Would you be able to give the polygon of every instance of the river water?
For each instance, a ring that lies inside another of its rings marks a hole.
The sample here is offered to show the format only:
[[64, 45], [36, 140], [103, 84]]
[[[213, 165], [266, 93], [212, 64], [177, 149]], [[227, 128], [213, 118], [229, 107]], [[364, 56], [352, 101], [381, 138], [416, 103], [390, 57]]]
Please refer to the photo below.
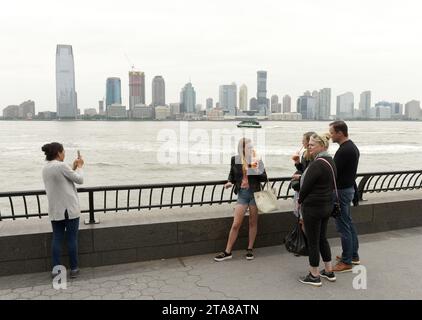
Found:
[[[0, 121], [0, 157], [1, 165], [0, 192], [22, 190], [43, 189], [41, 174], [42, 168], [45, 162], [41, 147], [44, 143], [55, 141], [63, 143], [66, 151], [66, 162], [71, 163], [79, 149], [84, 159], [85, 186], [89, 186], [223, 180], [228, 176], [230, 156], [236, 154], [238, 138], [243, 135], [250, 136], [255, 142], [259, 155], [263, 158], [269, 177], [289, 176], [295, 171], [290, 156], [300, 148], [302, 134], [307, 131], [327, 132], [329, 122], [299, 122], [261, 121], [262, 129], [236, 129], [237, 121], [159, 122], [155, 121], [141, 122], [74, 121], [65, 122], [55, 121]], [[384, 171], [421, 169], [422, 139], [422, 122], [410, 122], [398, 121], [386, 122], [354, 121], [348, 123], [350, 136], [360, 150], [361, 154], [358, 172]], [[328, 152], [334, 154], [339, 146], [332, 144]]]

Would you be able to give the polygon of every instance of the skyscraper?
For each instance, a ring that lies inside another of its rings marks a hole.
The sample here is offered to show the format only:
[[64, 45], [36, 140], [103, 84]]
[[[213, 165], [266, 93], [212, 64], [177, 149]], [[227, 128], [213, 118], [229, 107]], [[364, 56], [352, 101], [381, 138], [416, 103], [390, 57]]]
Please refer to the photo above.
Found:
[[411, 120], [422, 119], [422, 117], [420, 105], [420, 101], [415, 100], [411, 100], [405, 104], [405, 114], [406, 118]]
[[24, 119], [32, 119], [35, 115], [35, 102], [31, 100], [29, 100], [24, 102], [19, 105], [18, 114], [19, 112], [19, 118]]
[[121, 105], [122, 102], [121, 97], [121, 82], [120, 78], [114, 77], [110, 77], [112, 78], [107, 78], [106, 83], [106, 108], [113, 104], [117, 104]]
[[248, 99], [247, 86], [244, 84], [243, 83], [240, 87], [239, 92], [239, 109], [243, 111], [249, 110], [248, 109]]
[[360, 94], [359, 108], [360, 116], [364, 118], [369, 118], [370, 114], [371, 102], [371, 91], [365, 91]]
[[165, 106], [165, 84], [164, 80], [162, 76], [155, 76], [152, 82], [152, 104], [154, 107], [159, 106]]
[[279, 99], [278, 95], [272, 95], [271, 98], [271, 113], [279, 113], [282, 111], [280, 110], [279, 109]]
[[289, 95], [285, 95], [284, 97], [283, 95], [283, 100], [282, 104], [283, 108], [283, 113], [290, 113], [291, 111], [291, 97]]
[[253, 96], [250, 100], [250, 106], [249, 110], [254, 110], [258, 111], [258, 106], [257, 99], [254, 97]]
[[195, 112], [196, 100], [196, 94], [194, 89], [191, 83], [189, 81], [182, 89], [180, 95], [180, 112], [183, 113], [193, 113]]
[[258, 110], [261, 115], [267, 115], [268, 104], [267, 93], [267, 72], [265, 71], [257, 71], [257, 98]]
[[353, 118], [354, 112], [354, 96], [352, 92], [347, 92], [343, 94], [338, 96], [337, 97], [336, 114], [336, 118], [339, 119], [349, 119]]
[[206, 109], [209, 110], [213, 108], [213, 99], [211, 98], [207, 98], [206, 101]]
[[315, 118], [315, 114], [317, 99], [316, 97], [311, 96], [309, 92], [305, 92], [305, 94], [304, 95], [299, 97], [297, 101], [297, 112], [302, 114], [302, 119], [305, 120], [314, 120]]
[[59, 118], [76, 118], [77, 114], [77, 97], [75, 89], [75, 83], [74, 60], [72, 46], [70, 45], [57, 45], [56, 52], [56, 94], [57, 116]]
[[227, 113], [231, 115], [237, 115], [237, 87], [235, 83], [230, 84], [232, 85], [221, 85], [219, 88], [219, 97], [220, 107]]
[[99, 103], [99, 115], [103, 115], [105, 114], [104, 107], [104, 100], [100, 100], [98, 101]]
[[130, 112], [132, 112], [135, 105], [140, 104], [145, 104], [145, 76], [143, 72], [135, 71], [130, 71], [129, 74], [129, 108]]
[[319, 91], [318, 98], [318, 108], [317, 106], [318, 112], [315, 119], [319, 120], [327, 120], [330, 118], [331, 110], [331, 89], [329, 88], [324, 88]]

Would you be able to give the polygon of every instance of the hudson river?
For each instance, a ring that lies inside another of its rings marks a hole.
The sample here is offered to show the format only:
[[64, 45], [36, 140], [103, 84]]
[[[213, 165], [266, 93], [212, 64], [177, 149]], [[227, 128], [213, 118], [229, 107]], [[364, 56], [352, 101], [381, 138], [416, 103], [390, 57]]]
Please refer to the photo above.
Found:
[[[45, 160], [41, 148], [43, 144], [54, 141], [62, 142], [66, 152], [66, 162], [71, 163], [79, 149], [85, 161], [84, 173], [86, 186], [159, 183], [192, 181], [225, 180], [229, 170], [230, 156], [236, 154], [238, 138], [244, 134], [253, 138], [256, 143], [259, 155], [263, 157], [269, 177], [289, 176], [295, 171], [290, 156], [301, 147], [302, 134], [307, 131], [327, 132], [329, 122], [295, 122], [261, 121], [262, 128], [241, 130], [236, 127], [238, 121], [200, 122], [136, 122], [76, 121], [70, 122], [48, 121], [0, 121], [0, 150], [1, 168], [0, 191], [43, 189], [41, 173]], [[348, 121], [350, 137], [360, 149], [361, 155], [358, 172], [422, 169], [422, 122], [368, 122]], [[329, 151], [333, 155], [339, 146], [332, 144]]]

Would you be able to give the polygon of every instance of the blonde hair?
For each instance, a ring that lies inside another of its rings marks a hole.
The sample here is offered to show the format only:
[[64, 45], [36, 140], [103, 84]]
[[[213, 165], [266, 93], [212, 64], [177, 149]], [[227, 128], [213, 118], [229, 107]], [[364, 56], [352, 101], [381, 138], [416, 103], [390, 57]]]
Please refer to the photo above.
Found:
[[331, 137], [331, 136], [329, 133], [319, 134], [316, 133], [312, 135], [311, 138], [319, 144], [324, 147], [327, 148], [329, 147], [329, 141]]
[[251, 139], [247, 138], [242, 138], [239, 140], [238, 147], [238, 153], [240, 157], [242, 164], [242, 169], [245, 175], [245, 172], [246, 174], [248, 168], [248, 164], [246, 158], [246, 146], [252, 143]]
[[[305, 150], [303, 154], [303, 156], [306, 161], [310, 161], [313, 160], [313, 156], [310, 153], [308, 148], [305, 148]], [[309, 141], [313, 134], [317, 134], [315, 132], [311, 131], [304, 133], [303, 136], [309, 144]]]

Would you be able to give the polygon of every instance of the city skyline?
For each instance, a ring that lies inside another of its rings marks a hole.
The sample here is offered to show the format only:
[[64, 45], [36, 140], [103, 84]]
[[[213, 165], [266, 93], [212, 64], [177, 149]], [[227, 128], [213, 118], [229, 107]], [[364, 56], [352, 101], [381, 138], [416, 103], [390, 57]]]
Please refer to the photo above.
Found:
[[[386, 100], [404, 102], [421, 98], [422, 75], [414, 71], [422, 68], [422, 46], [419, 40], [422, 21], [417, 17], [422, 5], [416, 2], [368, 1], [341, 2], [304, 0], [292, 3], [265, 0], [259, 3], [240, 1], [228, 1], [223, 12], [219, 3], [199, 3], [189, 0], [183, 8], [169, 1], [162, 3], [137, 2], [130, 5], [127, 1], [117, 3], [105, 1], [75, 2], [65, 10], [52, 1], [46, 0], [42, 8], [30, 1], [19, 0], [6, 4], [0, 13], [0, 34], [7, 49], [0, 52], [0, 86], [4, 89], [0, 98], [0, 108], [29, 99], [36, 101], [39, 111], [55, 110], [54, 66], [50, 59], [58, 43], [72, 44], [75, 57], [75, 74], [79, 109], [97, 107], [98, 101], [105, 96], [104, 80], [109, 77], [119, 77], [122, 81], [122, 101], [128, 106], [128, 71], [133, 66], [146, 74], [146, 101], [151, 102], [151, 91], [148, 87], [155, 75], [162, 75], [166, 82], [166, 97], [168, 102], [178, 101], [180, 87], [191, 80], [197, 92], [197, 101], [204, 104], [207, 97], [218, 97], [219, 85], [229, 83], [246, 84], [249, 89], [249, 98], [256, 94], [256, 70], [268, 70], [267, 98], [274, 94], [281, 97], [288, 93], [294, 100], [303, 93], [304, 88], [333, 88], [333, 99], [339, 93], [351, 91], [357, 95], [369, 88], [373, 92], [372, 101]], [[147, 30], [139, 26], [139, 12], [143, 12], [143, 23], [155, 26]], [[27, 47], [31, 47], [31, 55], [26, 54]], [[332, 114], [336, 104], [331, 100]], [[211, 17], [213, 23], [204, 23]], [[318, 25], [312, 22], [318, 17]], [[256, 12], [265, 12], [257, 17]], [[167, 21], [158, 25], [156, 21]]]

